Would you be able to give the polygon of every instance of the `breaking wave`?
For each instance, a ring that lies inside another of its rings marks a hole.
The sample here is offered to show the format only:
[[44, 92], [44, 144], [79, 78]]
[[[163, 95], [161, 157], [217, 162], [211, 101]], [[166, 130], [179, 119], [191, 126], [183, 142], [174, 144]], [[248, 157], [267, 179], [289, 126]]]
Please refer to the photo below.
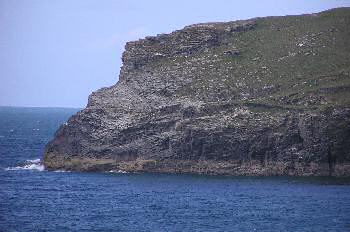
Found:
[[66, 172], [70, 172], [72, 171], [64, 170], [56, 170], [53, 172], [60, 173]]
[[125, 174], [129, 172], [127, 172], [122, 170], [112, 170], [108, 172], [111, 173], [121, 173]]
[[12, 167], [5, 168], [6, 171], [10, 171], [27, 170], [44, 171], [45, 169], [44, 165], [43, 165], [41, 160], [39, 159], [35, 159], [33, 160], [27, 160], [25, 164], [20, 166]]

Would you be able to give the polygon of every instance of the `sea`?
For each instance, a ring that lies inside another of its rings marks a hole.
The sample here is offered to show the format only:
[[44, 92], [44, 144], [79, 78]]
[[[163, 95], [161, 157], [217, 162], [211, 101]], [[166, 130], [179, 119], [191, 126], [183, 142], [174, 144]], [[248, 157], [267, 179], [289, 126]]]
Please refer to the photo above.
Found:
[[212, 231], [264, 231], [268, 232], [293, 231], [337, 231], [341, 232], [350, 231], [350, 180], [345, 178], [285, 177], [240, 177], [179, 174], [106, 173], [91, 173], [56, 171], [46, 171], [41, 162], [45, 145], [53, 137], [55, 131], [73, 114], [80, 109], [0, 107], [0, 231], [147, 231], [154, 232], [189, 231], [193, 232]]

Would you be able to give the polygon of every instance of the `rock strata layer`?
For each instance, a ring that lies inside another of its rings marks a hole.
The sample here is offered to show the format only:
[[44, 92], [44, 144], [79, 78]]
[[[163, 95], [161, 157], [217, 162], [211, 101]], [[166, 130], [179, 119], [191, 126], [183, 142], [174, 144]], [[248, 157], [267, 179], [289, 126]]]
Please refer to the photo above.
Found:
[[56, 133], [54, 139], [47, 144], [44, 159], [45, 167], [50, 170], [61, 169], [83, 171], [119, 171], [245, 175], [287, 175], [350, 176], [350, 8], [340, 8], [316, 14], [293, 16], [259, 18], [234, 22], [195, 24], [169, 34], [163, 34], [127, 43], [122, 58], [123, 62], [118, 83], [113, 86], [101, 89], [91, 94], [86, 108], [70, 118]]

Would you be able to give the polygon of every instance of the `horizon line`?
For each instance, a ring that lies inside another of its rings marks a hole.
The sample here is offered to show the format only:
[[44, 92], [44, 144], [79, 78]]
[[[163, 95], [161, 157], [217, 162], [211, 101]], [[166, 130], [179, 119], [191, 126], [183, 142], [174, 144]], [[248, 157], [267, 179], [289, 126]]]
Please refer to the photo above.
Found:
[[71, 109], [83, 109], [86, 107], [81, 107], [65, 106], [26, 106], [10, 105], [0, 105], [0, 108], [54, 108]]

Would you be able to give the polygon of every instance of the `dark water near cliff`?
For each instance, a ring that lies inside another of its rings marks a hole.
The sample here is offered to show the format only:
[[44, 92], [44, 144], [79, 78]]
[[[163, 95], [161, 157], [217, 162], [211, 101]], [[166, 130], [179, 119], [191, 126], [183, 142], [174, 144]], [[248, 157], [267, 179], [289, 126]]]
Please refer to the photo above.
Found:
[[71, 109], [14, 108], [0, 107], [0, 231], [151, 231], [350, 231], [350, 181], [345, 179], [271, 177], [267, 178], [231, 177], [217, 177], [186, 175], [91, 173], [48, 172], [44, 170], [37, 159], [41, 159], [45, 143], [51, 138], [60, 124], [77, 110]]

